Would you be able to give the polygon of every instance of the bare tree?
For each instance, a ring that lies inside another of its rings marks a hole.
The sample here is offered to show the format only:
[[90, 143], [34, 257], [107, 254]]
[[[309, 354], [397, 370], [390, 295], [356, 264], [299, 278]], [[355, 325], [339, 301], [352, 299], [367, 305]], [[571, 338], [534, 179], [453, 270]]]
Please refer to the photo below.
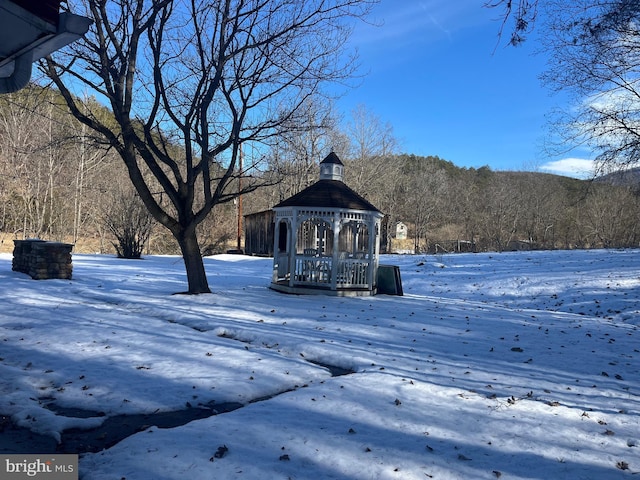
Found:
[[400, 205], [400, 210], [403, 215], [413, 226], [414, 249], [415, 253], [425, 252], [428, 248], [427, 239], [428, 233], [434, 226], [442, 212], [442, 208], [447, 202], [447, 197], [449, 189], [448, 180], [445, 172], [439, 168], [435, 157], [421, 157], [410, 156], [402, 158], [402, 164], [404, 179], [398, 186], [397, 199]]
[[617, 187], [609, 185], [595, 185], [589, 191], [587, 200], [582, 208], [580, 222], [580, 229], [584, 236], [585, 243], [590, 247], [618, 248], [631, 247], [636, 247], [638, 243], [639, 198], [629, 187]]
[[[304, 110], [307, 98], [317, 95], [325, 82], [346, 78], [352, 74], [353, 60], [344, 56], [344, 47], [351, 30], [349, 20], [366, 15], [374, 0], [315, 0], [300, 2], [285, 0], [224, 0], [217, 2], [202, 0], [79, 0], [73, 10], [91, 18], [94, 22], [88, 34], [63, 54], [47, 59], [43, 70], [60, 91], [73, 115], [104, 138], [121, 156], [139, 196], [157, 221], [169, 230], [179, 244], [186, 268], [189, 294], [210, 292], [195, 228], [210, 214], [215, 205], [233, 200], [241, 192], [229, 188], [236, 177], [246, 175], [259, 165], [246, 165], [241, 173], [236, 169], [241, 144], [264, 144], [287, 128]], [[82, 105], [76, 92], [86, 89], [107, 102], [113, 113], [113, 120], [102, 119]], [[255, 189], [259, 184], [246, 182], [246, 190]], [[159, 191], [167, 202], [161, 203]]]
[[16, 237], [20, 231], [23, 237], [37, 234], [34, 230], [32, 221], [28, 214], [28, 206], [35, 195], [29, 178], [33, 176], [32, 170], [35, 162], [29, 163], [30, 158], [39, 147], [40, 132], [36, 133], [39, 117], [35, 113], [39, 107], [39, 100], [36, 95], [27, 95], [28, 90], [13, 93], [0, 97], [0, 136], [2, 140], [0, 144], [0, 156], [2, 160], [2, 174], [0, 178], [0, 182], [2, 197], [2, 230], [10, 230]]
[[640, 165], [640, 2], [627, 0], [619, 0], [608, 2], [597, 2], [593, 0], [579, 0], [559, 12], [557, 6], [546, 14], [548, 20], [545, 25], [549, 32], [544, 41], [551, 54], [549, 67], [543, 77], [545, 84], [555, 90], [567, 92], [571, 95], [571, 105], [556, 116], [553, 126], [561, 134], [561, 140], [574, 145], [582, 143], [597, 153], [598, 173]]
[[389, 241], [395, 230], [396, 223], [399, 219], [399, 212], [403, 203], [399, 197], [402, 190], [402, 170], [405, 162], [394, 158], [398, 149], [398, 142], [393, 132], [392, 126], [384, 122], [364, 105], [360, 104], [354, 109], [346, 126], [346, 132], [349, 142], [349, 153], [346, 157], [347, 161], [346, 180], [349, 185], [364, 196], [385, 214], [387, 219], [383, 224], [384, 230], [381, 237], [381, 247], [384, 252], [390, 247]]
[[502, 38], [506, 29], [509, 33], [509, 44], [515, 46], [519, 45], [526, 40], [527, 35], [532, 32], [538, 13], [538, 5], [540, 0], [490, 0], [485, 3], [485, 7], [500, 9], [503, 21], [499, 31], [499, 37]]
[[15, 234], [21, 232], [23, 236], [49, 237], [61, 231], [54, 232], [59, 225], [59, 216], [62, 209], [58, 200], [59, 177], [65, 163], [63, 143], [59, 141], [61, 132], [65, 127], [64, 122], [53, 119], [50, 113], [54, 96], [45, 89], [35, 87], [3, 96], [0, 106], [0, 134], [3, 138], [0, 152], [7, 160], [10, 170], [7, 180], [7, 187], [12, 183], [13, 197], [6, 200], [14, 210], [13, 229]]
[[526, 172], [521, 172], [512, 176], [514, 194], [513, 199], [522, 205], [521, 217], [519, 220], [518, 231], [520, 239], [532, 249], [553, 247], [554, 235], [558, 223], [557, 219], [563, 210], [563, 205], [559, 201], [557, 192], [561, 190], [561, 186], [552, 175]]
[[315, 99], [309, 99], [305, 104], [306, 112], [305, 116], [295, 120], [295, 124], [288, 126], [287, 131], [277, 139], [272, 146], [269, 158], [270, 169], [275, 178], [278, 195], [272, 205], [297, 193], [316, 181], [318, 177], [318, 162], [338, 146], [340, 142], [337, 126], [338, 122], [332, 103]]
[[117, 241], [113, 243], [119, 258], [140, 259], [145, 246], [151, 235], [154, 224], [153, 218], [134, 190], [123, 188], [118, 190], [109, 203], [109, 208], [105, 208], [103, 219], [108, 230], [115, 236]]
[[350, 160], [347, 171], [349, 183], [356, 191], [361, 191], [369, 195], [374, 192], [380, 192], [381, 184], [384, 180], [384, 172], [388, 171], [393, 167], [402, 168], [402, 165], [398, 165], [389, 161], [391, 156], [397, 153], [398, 143], [394, 135], [392, 125], [385, 123], [364, 105], [360, 104], [352, 112], [346, 129], [351, 145]]
[[551, 125], [554, 134], [559, 134], [559, 145], [566, 147], [586, 146], [597, 154], [598, 164], [597, 173], [640, 165], [640, 3], [636, 0], [573, 0], [497, 0], [487, 3], [490, 7], [501, 8], [504, 21], [503, 27], [511, 30], [510, 43], [516, 45], [524, 41], [535, 25], [540, 31], [539, 39], [548, 58], [548, 68], [542, 77], [545, 84], [553, 90], [565, 92], [571, 97], [569, 106], [557, 112]]

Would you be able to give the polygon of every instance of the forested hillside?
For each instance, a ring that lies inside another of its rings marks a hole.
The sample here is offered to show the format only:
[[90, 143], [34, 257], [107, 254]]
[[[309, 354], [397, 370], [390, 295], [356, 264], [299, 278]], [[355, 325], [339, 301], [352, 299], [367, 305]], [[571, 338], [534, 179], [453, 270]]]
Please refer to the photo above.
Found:
[[[242, 197], [242, 212], [246, 214], [265, 210], [317, 180], [317, 163], [333, 148], [345, 164], [346, 182], [387, 215], [382, 247], [393, 250], [429, 252], [556, 248], [637, 247], [639, 242], [640, 197], [636, 183], [582, 181], [543, 173], [460, 168], [440, 158], [398, 154], [391, 128], [361, 108], [343, 127], [334, 122], [330, 126], [278, 142], [260, 153], [261, 162], [251, 161], [252, 170], [244, 172], [243, 182], [267, 179], [270, 185]], [[104, 143], [90, 134], [68, 114], [54, 91], [35, 87], [0, 97], [0, 237], [2, 251], [11, 251], [14, 239], [36, 237], [75, 243], [75, 251], [112, 252], [120, 242], [116, 237], [133, 225], [134, 240], [144, 243], [145, 253], [179, 253], [175, 240], [149, 218], [134, 194], [120, 158]], [[198, 233], [205, 253], [219, 252], [236, 246], [238, 202], [218, 205]], [[406, 241], [394, 238], [397, 221], [409, 227]], [[246, 156], [257, 155], [248, 148]]]

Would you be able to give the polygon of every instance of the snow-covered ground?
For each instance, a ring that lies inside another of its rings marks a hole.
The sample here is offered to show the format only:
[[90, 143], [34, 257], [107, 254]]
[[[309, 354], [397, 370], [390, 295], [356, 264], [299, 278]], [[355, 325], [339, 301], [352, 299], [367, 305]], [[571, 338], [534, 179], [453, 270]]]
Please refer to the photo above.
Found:
[[[74, 255], [73, 280], [35, 281], [11, 270], [11, 255], [0, 255], [0, 413], [33, 430], [59, 439], [62, 431], [71, 427], [92, 428], [114, 415], [213, 407], [224, 402], [240, 402], [243, 408], [165, 430], [152, 426], [102, 452], [80, 456], [81, 480], [314, 479], [626, 479], [640, 473], [640, 251], [605, 251], [599, 250], [429, 256], [388, 256], [381, 263], [400, 265], [405, 295], [352, 298], [283, 295], [268, 289], [273, 261], [269, 259], [222, 255], [204, 259], [213, 294], [196, 296], [172, 295], [187, 288], [183, 265], [178, 257], [149, 257], [138, 262], [97, 255]], [[51, 405], [95, 411], [97, 416], [82, 419], [53, 413]], [[319, 363], [349, 369], [355, 373], [335, 377]]]

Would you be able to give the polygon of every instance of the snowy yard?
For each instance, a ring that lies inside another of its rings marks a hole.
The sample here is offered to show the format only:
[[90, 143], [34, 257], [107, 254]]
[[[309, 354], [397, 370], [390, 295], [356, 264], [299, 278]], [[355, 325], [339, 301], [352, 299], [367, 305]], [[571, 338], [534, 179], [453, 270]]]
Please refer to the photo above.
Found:
[[[81, 480], [341, 479], [627, 479], [640, 474], [640, 251], [610, 251], [605, 250], [383, 257], [382, 263], [400, 265], [405, 295], [352, 298], [283, 295], [268, 289], [273, 264], [270, 259], [223, 255], [204, 259], [214, 294], [195, 296], [172, 295], [187, 288], [180, 257], [149, 257], [138, 262], [97, 255], [74, 255], [73, 280], [35, 281], [11, 270], [11, 255], [0, 254], [0, 413], [15, 423], [64, 443], [64, 429], [91, 429], [118, 415], [200, 409], [208, 412], [228, 403], [241, 408], [172, 428], [149, 427], [103, 451], [80, 455]], [[343, 368], [335, 376], [327, 366]]]

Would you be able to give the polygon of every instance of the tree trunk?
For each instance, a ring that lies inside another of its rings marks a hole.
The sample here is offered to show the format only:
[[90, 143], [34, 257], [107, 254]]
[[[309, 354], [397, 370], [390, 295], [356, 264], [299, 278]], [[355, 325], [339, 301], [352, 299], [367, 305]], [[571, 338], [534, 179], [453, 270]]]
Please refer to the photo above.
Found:
[[188, 283], [188, 294], [192, 294], [211, 293], [208, 283], [201, 253], [196, 234], [195, 229], [190, 229], [176, 236], [180, 247], [186, 270]]

